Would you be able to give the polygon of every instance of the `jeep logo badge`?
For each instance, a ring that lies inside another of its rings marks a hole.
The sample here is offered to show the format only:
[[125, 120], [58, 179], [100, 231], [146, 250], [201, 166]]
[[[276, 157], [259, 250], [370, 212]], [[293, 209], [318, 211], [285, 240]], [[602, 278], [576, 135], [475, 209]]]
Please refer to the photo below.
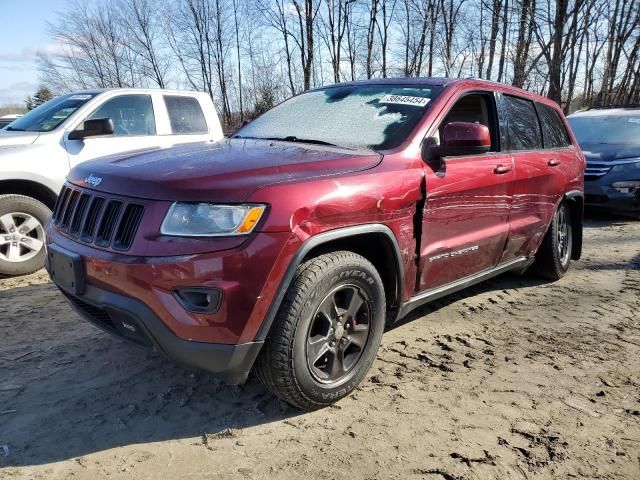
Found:
[[93, 187], [97, 187], [102, 181], [102, 177], [93, 176], [95, 175], [91, 174], [85, 179], [85, 183], [86, 183], [93, 186]]

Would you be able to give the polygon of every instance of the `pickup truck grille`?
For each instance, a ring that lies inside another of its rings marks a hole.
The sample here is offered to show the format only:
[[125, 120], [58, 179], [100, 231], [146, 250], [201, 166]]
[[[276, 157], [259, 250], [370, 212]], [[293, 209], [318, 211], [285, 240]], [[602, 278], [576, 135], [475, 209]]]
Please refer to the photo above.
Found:
[[601, 177], [605, 175], [611, 170], [612, 164], [608, 163], [602, 163], [588, 162], [585, 169], [585, 181], [591, 181], [596, 180]]
[[144, 206], [120, 197], [116, 198], [105, 195], [68, 186], [64, 186], [54, 209], [52, 220], [57, 229], [71, 237], [84, 243], [91, 244], [104, 248], [110, 248], [121, 251], [126, 251], [130, 249], [144, 212]]

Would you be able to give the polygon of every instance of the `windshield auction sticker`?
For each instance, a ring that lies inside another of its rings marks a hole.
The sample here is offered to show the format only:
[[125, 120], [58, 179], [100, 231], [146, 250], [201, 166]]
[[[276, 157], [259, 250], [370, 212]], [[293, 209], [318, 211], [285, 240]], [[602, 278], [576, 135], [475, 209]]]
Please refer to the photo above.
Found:
[[386, 95], [379, 100], [379, 104], [389, 104], [408, 105], [420, 107], [424, 107], [429, 103], [430, 99], [428, 98], [412, 96], [396, 95]]

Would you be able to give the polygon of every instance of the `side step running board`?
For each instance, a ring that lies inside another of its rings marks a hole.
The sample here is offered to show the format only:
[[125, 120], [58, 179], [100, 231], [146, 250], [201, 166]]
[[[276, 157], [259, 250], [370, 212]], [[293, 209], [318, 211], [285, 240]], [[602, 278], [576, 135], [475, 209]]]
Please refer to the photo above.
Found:
[[453, 282], [422, 292], [412, 297], [401, 306], [399, 313], [396, 319], [400, 319], [414, 309], [424, 304], [456, 292], [511, 270], [523, 270], [533, 263], [534, 258], [521, 257], [510, 261]]

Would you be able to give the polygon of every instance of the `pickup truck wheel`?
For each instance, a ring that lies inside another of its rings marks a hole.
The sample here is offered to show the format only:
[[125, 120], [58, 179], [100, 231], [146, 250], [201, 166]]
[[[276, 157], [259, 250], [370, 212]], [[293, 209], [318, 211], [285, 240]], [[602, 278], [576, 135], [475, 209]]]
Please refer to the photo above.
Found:
[[333, 403], [347, 395], [358, 386], [371, 366], [379, 346], [385, 322], [385, 295], [382, 281], [374, 266], [362, 256], [346, 251], [338, 251], [313, 258], [300, 266], [283, 302], [256, 366], [256, 374], [268, 389], [288, 403], [303, 410], [313, 410]]
[[536, 255], [536, 259], [532, 269], [534, 273], [544, 278], [555, 280], [562, 278], [569, 268], [571, 259], [572, 249], [572, 222], [570, 210], [566, 202], [562, 202], [558, 208], [541, 246]]
[[45, 255], [45, 235], [43, 226], [51, 211], [42, 203], [30, 197], [19, 195], [0, 195], [0, 274], [7, 275], [22, 275], [31, 273], [43, 267]]

